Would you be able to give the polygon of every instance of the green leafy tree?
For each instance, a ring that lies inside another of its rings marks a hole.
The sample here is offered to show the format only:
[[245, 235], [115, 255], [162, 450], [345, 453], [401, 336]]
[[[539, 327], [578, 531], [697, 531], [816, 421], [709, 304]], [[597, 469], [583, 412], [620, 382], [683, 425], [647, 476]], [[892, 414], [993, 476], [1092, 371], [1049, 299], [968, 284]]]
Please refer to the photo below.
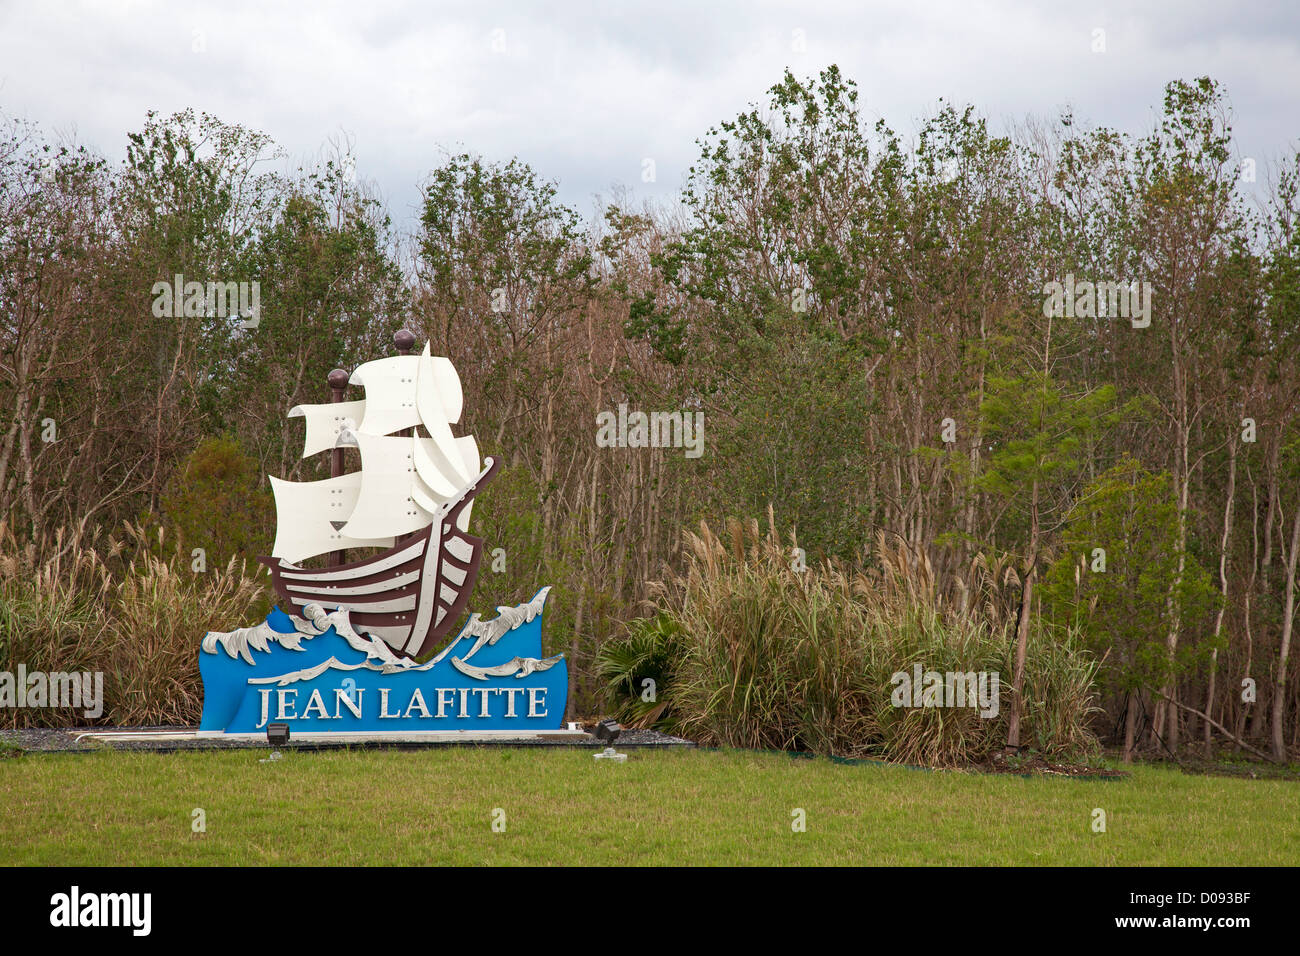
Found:
[[[1062, 553], [1045, 575], [1043, 591], [1049, 616], [1060, 622], [1077, 626], [1102, 663], [1101, 673], [1107, 690], [1127, 696], [1125, 759], [1131, 759], [1139, 714], [1140, 696], [1157, 692], [1165, 684], [1202, 666], [1216, 646], [1208, 622], [1219, 601], [1208, 573], [1191, 553], [1178, 553], [1178, 509], [1171, 492], [1172, 478], [1168, 473], [1152, 474], [1134, 458], [1126, 457], [1087, 486], [1069, 512], [1061, 537]], [[1172, 661], [1162, 640], [1176, 614], [1190, 633], [1205, 632], [1203, 641], [1184, 641]]]
[[1014, 669], [1012, 710], [1008, 724], [1008, 747], [1019, 748], [1021, 700], [1033, 592], [1043, 545], [1045, 525], [1054, 524], [1067, 511], [1088, 440], [1119, 417], [1114, 408], [1114, 390], [1108, 386], [1074, 394], [1045, 372], [1010, 378], [990, 375], [981, 409], [981, 427], [992, 450], [975, 486], [1003, 501], [1009, 520], [1016, 523], [1024, 540], [1021, 602]]
[[272, 504], [268, 490], [258, 487], [261, 476], [257, 461], [246, 454], [235, 437], [219, 436], [203, 440], [188, 457], [172, 480], [163, 497], [163, 510], [167, 523], [175, 528], [185, 548], [203, 548], [208, 566], [223, 566], [233, 557], [246, 561], [269, 552], [273, 527]]
[[513, 353], [528, 348], [564, 313], [583, 304], [592, 287], [592, 254], [583, 247], [578, 213], [556, 201], [556, 186], [539, 178], [531, 168], [515, 158], [500, 166], [467, 154], [460, 154], [433, 171], [424, 191], [417, 270], [422, 283], [430, 335], [437, 342], [447, 341], [453, 324], [472, 321], [480, 326], [489, 350]]
[[[151, 110], [141, 131], [128, 134], [127, 159], [120, 172], [114, 210], [120, 230], [112, 265], [103, 279], [111, 305], [112, 325], [103, 330], [111, 351], [104, 364], [112, 370], [106, 388], [142, 396], [148, 402], [140, 414], [150, 427], [122, 437], [138, 446], [130, 451], [147, 461], [149, 506], [152, 511], [175, 464], [214, 425], [211, 412], [223, 404], [222, 388], [229, 385], [230, 340], [239, 335], [240, 315], [217, 315], [206, 303], [200, 316], [172, 302], [177, 314], [154, 315], [155, 283], [172, 284], [178, 274], [187, 282], [255, 282], [252, 260], [257, 237], [273, 217], [280, 182], [276, 176], [259, 168], [278, 155], [268, 135], [188, 109], [163, 118]], [[115, 352], [128, 354], [131, 361], [118, 361]]]
[[262, 280], [261, 319], [257, 327], [225, 340], [223, 366], [230, 370], [220, 383], [211, 413], [215, 428], [237, 431], [250, 448], [255, 448], [264, 470], [285, 478], [325, 477], [326, 455], [311, 463], [301, 460], [301, 427], [285, 416], [293, 405], [329, 401], [326, 377], [335, 366], [349, 370], [365, 361], [393, 354], [392, 334], [400, 327], [408, 305], [401, 272], [392, 255], [389, 219], [348, 181], [342, 166], [331, 161], [296, 181], [284, 197], [272, 223], [258, 236], [253, 255], [256, 273]]
[[[873, 488], [870, 434], [877, 401], [867, 374], [889, 341], [881, 290], [900, 242], [897, 203], [903, 155], [891, 130], [879, 123], [873, 132], [862, 121], [856, 85], [833, 66], [804, 82], [788, 72], [769, 91], [769, 109], [753, 108], [709, 130], [699, 142], [700, 158], [690, 169], [683, 201], [689, 217], [684, 229], [651, 258], [664, 281], [651, 298], [644, 292], [629, 302], [628, 336], [647, 339], [660, 355], [682, 365], [700, 394], [710, 430], [703, 512], [752, 515], [773, 504], [780, 522], [796, 525], [810, 555], [858, 553], [868, 535]], [[682, 301], [695, 305], [690, 321], [686, 321]]]

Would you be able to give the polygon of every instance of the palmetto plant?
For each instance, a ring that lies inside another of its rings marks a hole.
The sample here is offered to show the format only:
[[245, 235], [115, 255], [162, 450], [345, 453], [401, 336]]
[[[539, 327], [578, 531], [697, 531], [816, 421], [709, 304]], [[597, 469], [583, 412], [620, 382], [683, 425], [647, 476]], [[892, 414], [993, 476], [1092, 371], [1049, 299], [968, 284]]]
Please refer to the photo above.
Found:
[[597, 675], [606, 681], [606, 691], [620, 721], [632, 727], [658, 726], [664, 729], [672, 729], [674, 723], [673, 702], [673, 684], [676, 665], [683, 648], [683, 629], [681, 624], [669, 614], [661, 612], [654, 617], [630, 621], [624, 636], [606, 642], [596, 658]]

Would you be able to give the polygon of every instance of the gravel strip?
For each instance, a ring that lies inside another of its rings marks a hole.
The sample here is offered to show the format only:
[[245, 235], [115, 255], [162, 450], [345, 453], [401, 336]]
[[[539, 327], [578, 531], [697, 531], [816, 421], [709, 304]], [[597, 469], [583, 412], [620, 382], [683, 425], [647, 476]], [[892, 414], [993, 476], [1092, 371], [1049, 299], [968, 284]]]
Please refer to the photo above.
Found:
[[[91, 752], [103, 750], [170, 752], [186, 750], [268, 749], [265, 739], [245, 740], [229, 740], [214, 738], [162, 741], [130, 741], [76, 740], [77, 735], [88, 731], [105, 732], [166, 732], [193, 731], [193, 727], [149, 727], [35, 728], [0, 730], [0, 757], [6, 756], [6, 750], [31, 753], [46, 752]], [[427, 749], [468, 746], [489, 747], [558, 747], [604, 749], [605, 743], [591, 737], [547, 740], [530, 739], [456, 742], [435, 741], [357, 742], [290, 742], [284, 749], [305, 751], [350, 749]], [[615, 748], [651, 748], [696, 747], [693, 742], [650, 730], [625, 730], [616, 741]]]

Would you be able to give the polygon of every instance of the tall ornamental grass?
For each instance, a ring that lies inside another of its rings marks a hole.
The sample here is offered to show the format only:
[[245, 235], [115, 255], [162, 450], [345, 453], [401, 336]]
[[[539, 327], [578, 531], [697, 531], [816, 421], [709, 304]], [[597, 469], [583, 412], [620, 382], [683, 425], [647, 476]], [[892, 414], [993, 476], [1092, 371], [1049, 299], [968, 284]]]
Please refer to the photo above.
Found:
[[197, 725], [202, 711], [202, 692], [198, 664], [198, 646], [207, 630], [227, 630], [253, 623], [267, 611], [265, 588], [233, 556], [226, 567], [193, 571], [189, 553], [177, 542], [166, 548], [161, 528], [156, 535], [127, 523], [122, 537], [64, 545], [61, 535], [45, 552], [54, 556], [41, 559], [33, 546], [19, 547], [12, 534], [0, 523], [0, 670], [16, 675], [20, 663], [27, 671], [103, 673], [103, 715], [91, 721], [83, 716], [84, 709], [0, 707], [0, 726], [155, 725]]
[[[627, 639], [609, 644], [600, 659], [619, 714], [644, 726], [669, 713], [672, 728], [703, 742], [750, 748], [792, 750], [850, 757], [872, 757], [937, 767], [981, 762], [1004, 745], [1011, 706], [1015, 622], [1008, 610], [1019, 581], [1009, 563], [976, 558], [966, 573], [941, 590], [925, 555], [878, 538], [874, 572], [848, 572], [831, 562], [797, 571], [791, 556], [795, 541], [783, 548], [773, 527], [763, 536], [756, 520], [746, 525], [730, 521], [724, 541], [702, 522], [699, 534], [687, 534], [688, 565], [684, 575], [661, 589], [665, 610], [654, 626], [634, 622]], [[1097, 750], [1089, 724], [1096, 666], [1074, 633], [1034, 623], [1029, 636], [1021, 743], [1051, 756], [1084, 756]], [[926, 672], [998, 672], [1001, 684], [997, 717], [981, 718], [978, 708], [917, 708], [893, 706], [891, 677], [899, 671], [912, 675], [916, 663]], [[641, 686], [623, 665], [632, 642], [657, 671], [671, 676], [652, 711], [632, 692]], [[673, 660], [646, 642], [666, 633]]]

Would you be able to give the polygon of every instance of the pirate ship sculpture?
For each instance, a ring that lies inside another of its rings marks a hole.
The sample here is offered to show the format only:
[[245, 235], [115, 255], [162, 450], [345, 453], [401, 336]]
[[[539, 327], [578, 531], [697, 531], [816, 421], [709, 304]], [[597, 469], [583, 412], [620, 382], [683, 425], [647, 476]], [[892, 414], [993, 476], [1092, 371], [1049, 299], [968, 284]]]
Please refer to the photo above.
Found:
[[[229, 632], [208, 632], [199, 653], [206, 697], [200, 734], [258, 733], [272, 720], [288, 723], [294, 732], [367, 733], [459, 729], [554, 729], [560, 727], [568, 684], [563, 656], [541, 657], [541, 615], [549, 587], [518, 608], [498, 608], [498, 617], [485, 622], [473, 614], [454, 639], [426, 663], [418, 663], [460, 621], [480, 569], [484, 541], [468, 533], [473, 499], [497, 472], [499, 463], [491, 457], [482, 462], [473, 436], [454, 437], [450, 427], [460, 420], [464, 400], [459, 377], [447, 358], [409, 354], [415, 338], [405, 330], [394, 337], [400, 354], [329, 374], [332, 402], [294, 406], [288, 414], [307, 421], [303, 457], [331, 452], [331, 478], [303, 483], [270, 478], [278, 516], [272, 556], [262, 558], [281, 603], [262, 624]], [[345, 448], [359, 450], [361, 470], [344, 472]], [[364, 400], [344, 401], [348, 383], [365, 388]], [[375, 552], [350, 563], [346, 555], [359, 548]], [[326, 555], [326, 566], [312, 569], [301, 562]]]
[[[490, 457], [482, 471], [474, 437], [453, 438], [450, 426], [460, 420], [463, 397], [459, 377], [448, 359], [431, 357], [427, 343], [421, 356], [402, 355], [365, 363], [351, 374], [351, 383], [365, 387], [365, 400], [296, 406], [289, 414], [307, 419], [305, 456], [330, 448], [355, 447], [360, 450], [361, 470], [318, 481], [297, 483], [271, 478], [277, 509], [277, 535], [271, 558], [260, 558], [271, 570], [274, 588], [288, 609], [324, 602], [349, 609], [352, 626], [385, 640], [398, 653], [413, 657], [425, 653], [454, 624], [469, 598], [481, 562], [482, 540], [467, 534], [473, 496], [496, 472], [499, 464]], [[289, 563], [345, 549], [376, 546], [386, 549], [371, 558], [314, 571]]]

